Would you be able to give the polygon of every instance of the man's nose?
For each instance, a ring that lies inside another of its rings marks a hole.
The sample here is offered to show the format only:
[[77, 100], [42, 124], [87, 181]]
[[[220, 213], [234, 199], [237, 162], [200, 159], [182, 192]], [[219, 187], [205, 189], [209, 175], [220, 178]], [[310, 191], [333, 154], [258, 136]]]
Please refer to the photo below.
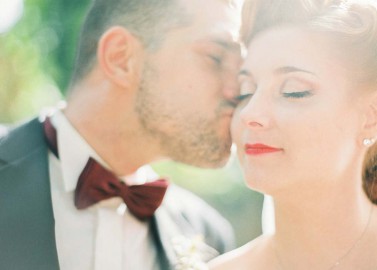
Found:
[[240, 91], [240, 86], [237, 77], [237, 73], [235, 72], [229, 72], [231, 73], [226, 76], [224, 76], [223, 88], [223, 92], [224, 98], [229, 100], [233, 100], [239, 95]]
[[239, 94], [239, 88], [238, 84], [229, 84], [225, 86], [224, 87], [224, 95], [225, 99], [232, 100], [234, 100]]

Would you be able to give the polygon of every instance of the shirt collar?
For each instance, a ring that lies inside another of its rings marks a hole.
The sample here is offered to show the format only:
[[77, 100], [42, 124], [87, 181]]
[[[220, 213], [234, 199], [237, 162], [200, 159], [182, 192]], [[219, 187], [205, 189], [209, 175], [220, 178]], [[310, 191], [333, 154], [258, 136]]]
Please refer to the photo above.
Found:
[[[59, 156], [61, 164], [64, 187], [66, 192], [70, 192], [76, 189], [78, 179], [82, 171], [90, 157], [94, 158], [98, 162], [102, 165], [108, 168], [109, 167], [77, 131], [61, 111], [57, 110], [51, 118], [51, 121], [57, 131], [57, 141], [59, 152]], [[141, 184], [158, 179], [158, 176], [154, 170], [148, 165], [144, 165], [137, 170], [133, 174], [121, 177], [119, 178], [129, 185]]]

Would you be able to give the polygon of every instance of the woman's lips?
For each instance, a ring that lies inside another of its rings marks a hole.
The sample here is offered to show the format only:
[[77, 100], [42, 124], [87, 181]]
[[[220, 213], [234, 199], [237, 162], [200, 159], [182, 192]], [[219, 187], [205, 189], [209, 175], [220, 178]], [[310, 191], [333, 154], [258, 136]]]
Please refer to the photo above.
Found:
[[245, 144], [245, 153], [248, 155], [260, 155], [274, 153], [284, 151], [280, 148], [277, 148], [263, 144], [259, 143], [255, 143], [257, 144]]

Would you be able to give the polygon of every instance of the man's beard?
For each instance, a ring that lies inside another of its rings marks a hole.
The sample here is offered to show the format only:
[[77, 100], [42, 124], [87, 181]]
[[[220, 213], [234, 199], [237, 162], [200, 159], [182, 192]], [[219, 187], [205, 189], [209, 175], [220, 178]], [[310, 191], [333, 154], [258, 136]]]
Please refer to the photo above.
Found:
[[224, 165], [230, 154], [231, 141], [230, 134], [226, 134], [220, 135], [221, 113], [220, 109], [213, 113], [212, 119], [207, 119], [194, 111], [190, 114], [184, 115], [181, 110], [168, 105], [174, 104], [174, 100], [168, 101], [163, 99], [161, 94], [157, 89], [153, 89], [153, 81], [157, 75], [155, 71], [150, 66], [146, 65], [136, 100], [135, 110], [139, 118], [142, 130], [142, 132], [158, 143], [162, 150], [161, 154], [179, 162], [200, 167], [218, 167]]

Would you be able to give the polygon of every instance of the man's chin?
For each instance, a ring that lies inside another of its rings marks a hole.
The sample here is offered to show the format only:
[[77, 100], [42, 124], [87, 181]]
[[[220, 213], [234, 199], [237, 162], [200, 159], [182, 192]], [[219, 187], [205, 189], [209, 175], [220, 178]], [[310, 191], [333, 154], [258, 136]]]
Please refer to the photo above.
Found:
[[194, 159], [188, 160], [179, 160], [179, 162], [188, 165], [204, 169], [218, 169], [223, 167], [228, 163], [230, 156], [230, 151], [223, 153], [217, 157], [213, 157], [213, 154], [211, 158], [203, 157], [198, 157]]

